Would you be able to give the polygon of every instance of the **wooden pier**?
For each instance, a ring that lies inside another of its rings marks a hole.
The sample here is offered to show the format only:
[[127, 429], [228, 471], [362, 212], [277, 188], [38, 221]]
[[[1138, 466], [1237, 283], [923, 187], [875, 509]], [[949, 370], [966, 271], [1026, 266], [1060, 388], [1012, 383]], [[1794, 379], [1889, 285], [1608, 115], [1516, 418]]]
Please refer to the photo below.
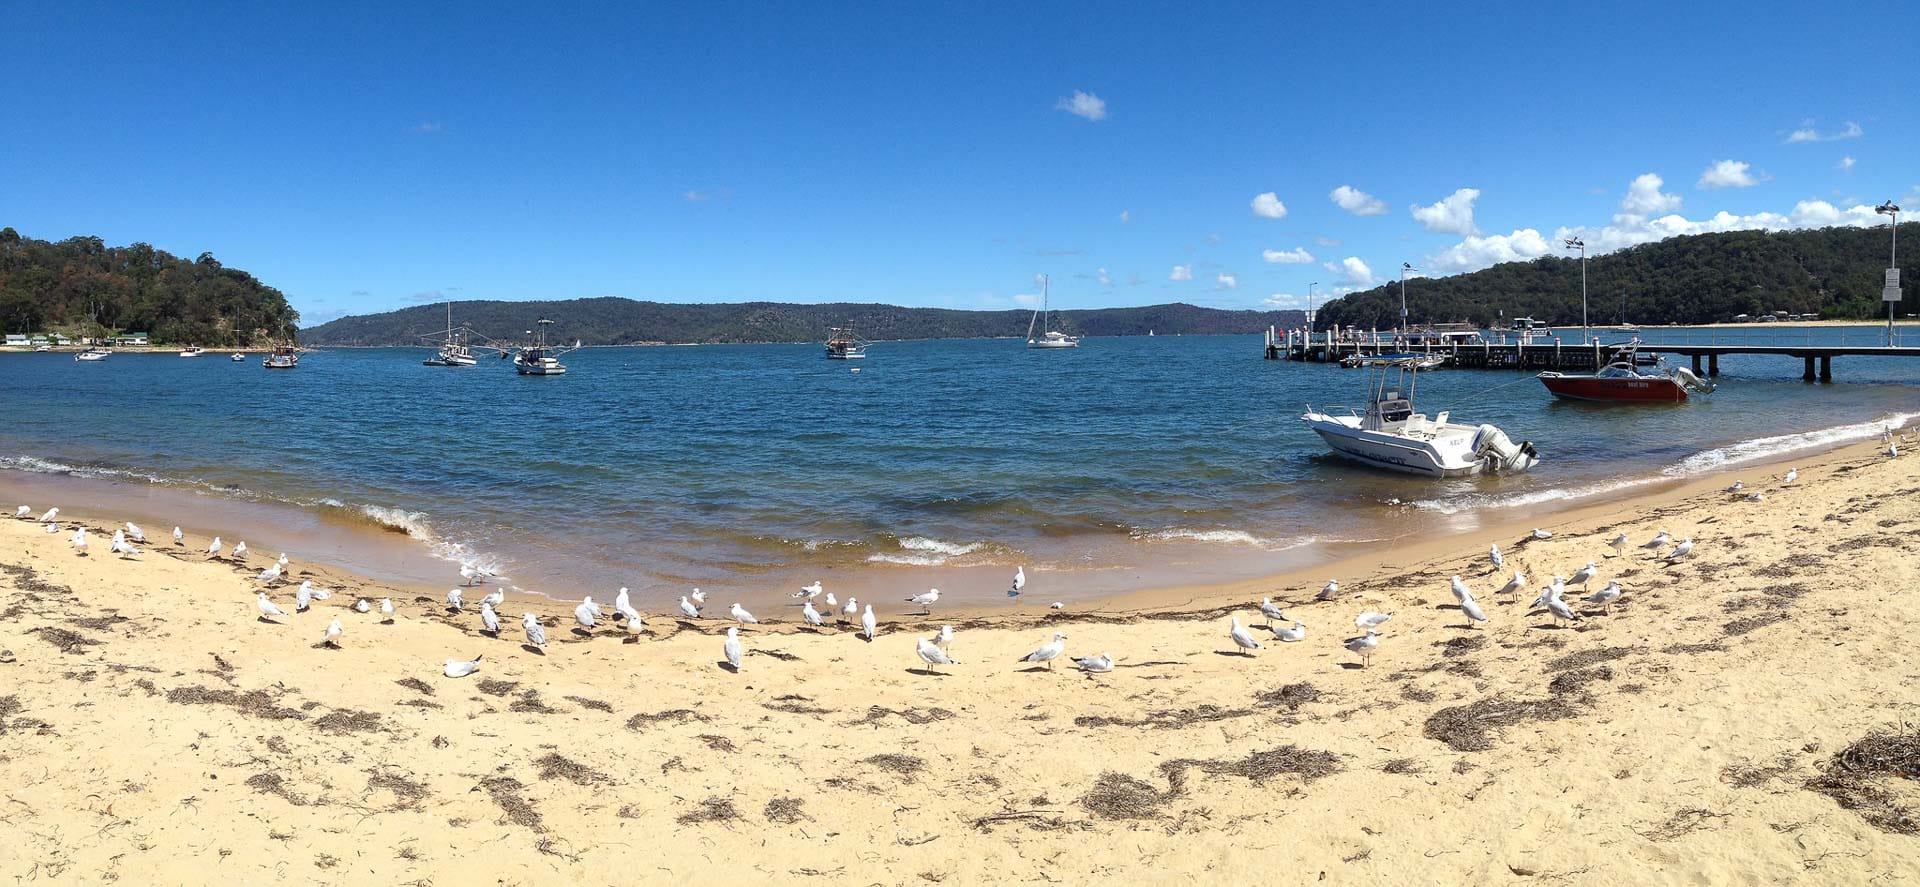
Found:
[[[1482, 341], [1435, 341], [1401, 342], [1392, 336], [1373, 332], [1346, 333], [1268, 330], [1264, 352], [1265, 359], [1336, 363], [1352, 355], [1416, 354], [1445, 356], [1448, 366], [1477, 369], [1595, 371], [1607, 364], [1625, 343], [1563, 343], [1558, 340], [1494, 342]], [[1724, 355], [1779, 355], [1803, 360], [1805, 381], [1833, 382], [1832, 362], [1835, 357], [1920, 357], [1920, 347], [1841, 345], [1676, 344], [1639, 342], [1635, 346], [1642, 363], [1651, 362], [1655, 355], [1689, 356], [1694, 373], [1705, 376], [1719, 376], [1719, 358]]]

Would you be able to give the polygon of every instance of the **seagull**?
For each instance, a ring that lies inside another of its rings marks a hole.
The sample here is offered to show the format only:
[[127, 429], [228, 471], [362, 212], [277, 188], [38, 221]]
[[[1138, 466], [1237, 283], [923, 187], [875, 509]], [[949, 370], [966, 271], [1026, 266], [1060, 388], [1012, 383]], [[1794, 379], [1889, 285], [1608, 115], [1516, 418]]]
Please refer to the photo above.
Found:
[[628, 616], [626, 627], [630, 634], [637, 635], [642, 633], [645, 627], [644, 619], [641, 614], [636, 611]]
[[1016, 567], [1016, 571], [1009, 594], [1009, 596], [1016, 596], [1023, 590], [1026, 583], [1026, 576], [1024, 572], [1024, 565]]
[[1758, 503], [1760, 502], [1764, 502], [1766, 498], [1764, 491], [1756, 491], [1745, 497], [1749, 501]]
[[391, 622], [394, 620], [395, 610], [390, 598], [383, 598], [380, 604], [380, 609], [384, 622]]
[[364, 598], [359, 598], [354, 605], [355, 611], [363, 614], [371, 612], [372, 608], [371, 602]]
[[1299, 642], [1306, 638], [1306, 628], [1303, 623], [1296, 620], [1289, 626], [1274, 627], [1270, 625], [1269, 629], [1279, 641], [1289, 643]]
[[1374, 629], [1384, 624], [1392, 618], [1392, 614], [1369, 611], [1358, 616], [1355, 620], [1356, 627], [1362, 629]]
[[1885, 455], [1889, 457], [1897, 457], [1899, 454], [1897, 443], [1889, 442]]
[[1744, 488], [1744, 480], [1736, 480], [1733, 484], [1726, 488], [1725, 492], [1730, 495], [1739, 494]]
[[1798, 479], [1798, 472], [1797, 467], [1792, 467], [1786, 474], [1783, 479], [1783, 484], [1792, 484]]
[[1564, 592], [1564, 581], [1563, 577], [1555, 575], [1551, 584], [1543, 588], [1541, 594], [1527, 607], [1528, 612], [1548, 606], [1550, 602], [1560, 598]]
[[743, 651], [737, 627], [728, 627], [726, 639], [723, 644], [724, 653], [727, 661], [736, 672], [740, 670]]
[[327, 628], [322, 642], [325, 646], [332, 647], [338, 647], [338, 639], [343, 632], [342, 625], [338, 617], [334, 617]]
[[445, 660], [444, 673], [447, 677], [456, 678], [468, 676], [479, 670], [479, 664], [482, 657], [477, 655], [472, 661], [462, 661], [453, 659]]
[[1370, 628], [1363, 636], [1346, 639], [1342, 645], [1349, 651], [1361, 657], [1363, 668], [1369, 666], [1372, 653], [1376, 650], [1379, 644], [1378, 633]]
[[693, 619], [701, 618], [698, 608], [685, 596], [681, 596], [679, 603], [680, 610], [686, 618]]
[[88, 544], [88, 541], [85, 526], [76, 529], [75, 533], [70, 539], [70, 544], [81, 554], [85, 556]]
[[283, 611], [272, 601], [268, 598], [265, 591], [261, 591], [257, 595], [256, 605], [263, 619], [285, 615]]
[[868, 642], [875, 640], [877, 627], [877, 620], [870, 604], [865, 607], [861, 620], [865, 637]]
[[730, 609], [730, 615], [741, 624], [757, 624], [759, 620], [736, 601]]
[[125, 522], [127, 536], [137, 543], [144, 544], [146, 543], [144, 532], [139, 526], [131, 522]]
[[825, 602], [827, 606], [827, 613], [835, 612], [839, 606], [834, 594], [828, 591], [825, 595]]
[[1461, 611], [1467, 620], [1467, 628], [1474, 628], [1476, 623], [1483, 623], [1487, 621], [1487, 616], [1476, 600], [1469, 596], [1460, 602]]
[[523, 615], [523, 629], [528, 643], [544, 651], [547, 641], [544, 628], [535, 614], [528, 612]]
[[1597, 567], [1595, 563], [1589, 562], [1577, 571], [1568, 579], [1568, 584], [1577, 583], [1582, 584], [1584, 590], [1589, 585], [1591, 580], [1597, 573]]
[[1065, 606], [1064, 602], [1058, 601], [1049, 604], [1049, 609], [1056, 610], [1064, 610]]
[[216, 535], [207, 549], [206, 554], [211, 558], [217, 558], [222, 548], [222, 539]]
[[604, 613], [601, 607], [594, 601], [590, 595], [583, 598], [582, 605], [586, 607], [597, 617], [603, 617]]
[[284, 569], [289, 565], [289, 558], [283, 551], [276, 560], [276, 565]]
[[1063, 633], [1055, 633], [1050, 641], [1021, 658], [1018, 662], [1035, 663], [1046, 663], [1048, 668], [1052, 668], [1052, 661], [1057, 658], [1064, 652], [1067, 635]]
[[1110, 654], [1103, 652], [1099, 657], [1073, 658], [1075, 665], [1085, 672], [1092, 674], [1102, 674], [1111, 672], [1114, 668], [1114, 661]]
[[133, 555], [140, 555], [140, 550], [127, 541], [125, 534], [121, 530], [116, 530], [110, 545], [110, 553]]
[[703, 606], [706, 600], [706, 594], [700, 589], [696, 587], [691, 592], [690, 597], [695, 603]]
[[181, 529], [177, 525], [173, 530], [173, 538], [176, 545], [182, 545], [184, 540], [184, 535]]
[[279, 579], [282, 574], [282, 567], [277, 563], [261, 571], [255, 580], [266, 583], [271, 583]]
[[1472, 599], [1472, 593], [1460, 575], [1451, 576], [1451, 591], [1458, 604]]
[[1251, 651], [1260, 649], [1261, 645], [1253, 637], [1238, 621], [1237, 614], [1231, 617], [1229, 636], [1235, 646], [1251, 655]]
[[938, 601], [940, 593], [936, 587], [925, 593], [905, 599], [907, 602], [919, 605], [923, 608], [923, 612], [930, 615], [930, 609], [932, 604]]
[[495, 591], [491, 593], [482, 599], [482, 603], [489, 604], [497, 608], [504, 604], [505, 598], [505, 593], [503, 588], [496, 587]]
[[575, 608], [574, 615], [576, 620], [579, 625], [590, 631], [594, 628], [596, 615], [590, 601], [585, 601]]
[[856, 598], [850, 597], [842, 611], [843, 622], [849, 620], [860, 612]]
[[824, 589], [822, 584], [819, 580], [815, 580], [811, 585], [802, 586], [800, 590], [792, 595], [796, 598], [806, 598], [810, 600], [822, 594]]
[[1612, 604], [1620, 598], [1622, 591], [1617, 579], [1612, 581], [1601, 590], [1583, 598], [1588, 602], [1601, 605], [1605, 608], [1605, 612], [1610, 616]]
[[232, 557], [239, 559], [243, 558], [248, 550], [246, 542], [242, 539], [232, 551]]
[[1625, 548], [1629, 543], [1629, 539], [1627, 535], [1623, 533], [1618, 535], [1608, 542], [1609, 547], [1613, 549], [1616, 555], [1622, 554]]
[[953, 659], [932, 640], [927, 638], [918, 638], [916, 648], [917, 655], [927, 664], [927, 672], [936, 674], [935, 665], [954, 665], [959, 663]]
[[459, 569], [459, 574], [462, 578], [464, 584], [469, 586], [478, 584], [478, 573], [470, 563], [462, 563]]
[[[314, 586], [310, 588], [312, 596], [315, 600], [327, 600], [331, 598], [331, 593], [322, 587]], [[303, 585], [311, 585], [311, 581], [303, 581]]]
[[1648, 542], [1641, 545], [1640, 548], [1650, 550], [1663, 548], [1670, 542], [1672, 538], [1671, 534], [1666, 531], [1662, 530]]
[[51, 523], [57, 521], [60, 508], [54, 507], [40, 515], [39, 522], [46, 523]]
[[1570, 621], [1577, 621], [1579, 617], [1561, 597], [1556, 596], [1546, 602], [1545, 606], [1554, 618], [1556, 625], [1562, 619]]
[[1668, 563], [1676, 562], [1690, 556], [1694, 548], [1694, 542], [1692, 538], [1688, 537], [1681, 542], [1667, 558]]
[[1539, 528], [1534, 528], [1530, 534], [1530, 538], [1537, 540], [1544, 540], [1552, 538], [1553, 533]]
[[31, 511], [31, 506], [21, 505], [16, 508], [15, 517], [23, 520], [29, 518]]
[[1339, 590], [1339, 583], [1335, 580], [1329, 580], [1318, 594], [1317, 599], [1321, 601], [1325, 601], [1332, 600], [1337, 594]]
[[949, 648], [953, 640], [955, 634], [951, 625], [943, 625], [936, 637], [936, 642], [944, 648]]
[[296, 612], [303, 612], [310, 608], [311, 604], [311, 589], [309, 584], [304, 583], [297, 591], [295, 596]]
[[1489, 552], [1489, 556], [1495, 570], [1504, 568], [1504, 558], [1496, 542], [1490, 546]]
[[480, 617], [484, 630], [497, 636], [500, 630], [500, 623], [497, 615], [490, 603], [484, 600], [481, 602]]
[[455, 612], [459, 612], [463, 608], [462, 591], [458, 586], [449, 590], [446, 596], [446, 604], [449, 609]]
[[1271, 597], [1265, 597], [1259, 606], [1260, 611], [1270, 622], [1285, 622], [1287, 618], [1282, 608], [1272, 602]]
[[632, 619], [639, 616], [638, 611], [633, 608], [630, 602], [629, 591], [626, 587], [621, 587], [618, 591], [613, 605], [615, 612]]
[[50, 523], [44, 525], [47, 534], [56, 534], [61, 532], [61, 526], [56, 523]]
[[1526, 582], [1526, 578], [1523, 572], [1516, 570], [1512, 579], [1495, 592], [1496, 597], [1504, 595], [1516, 595]]
[[811, 626], [818, 627], [822, 625], [824, 621], [819, 611], [815, 609], [811, 600], [804, 601], [802, 616], [805, 623]]

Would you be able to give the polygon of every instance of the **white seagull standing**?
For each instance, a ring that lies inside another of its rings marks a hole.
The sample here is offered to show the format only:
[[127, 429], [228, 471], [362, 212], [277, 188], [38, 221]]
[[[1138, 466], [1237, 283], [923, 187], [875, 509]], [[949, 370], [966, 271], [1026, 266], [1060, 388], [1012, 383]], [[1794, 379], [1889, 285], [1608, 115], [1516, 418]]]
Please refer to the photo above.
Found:
[[481, 602], [480, 617], [484, 630], [497, 636], [500, 630], [500, 623], [496, 613], [490, 603], [484, 600]]
[[1735, 495], [1740, 493], [1744, 488], [1744, 480], [1736, 480], [1733, 484], [1726, 488], [1725, 492], [1730, 495]]
[[456, 587], [449, 590], [446, 596], [446, 605], [451, 611], [459, 612], [463, 606], [463, 594], [461, 588]]
[[861, 617], [861, 621], [865, 638], [869, 643], [875, 639], [877, 631], [877, 620], [870, 604], [865, 607]]
[[583, 597], [582, 605], [588, 608], [596, 617], [600, 617], [604, 616], [603, 610], [593, 599], [590, 595]]
[[1270, 623], [1288, 621], [1282, 608], [1272, 602], [1271, 597], [1264, 597], [1258, 608]]
[[730, 615], [743, 625], [748, 624], [757, 624], [759, 620], [739, 603], [735, 601], [730, 609]]
[[1655, 550], [1663, 548], [1670, 543], [1672, 538], [1671, 534], [1663, 530], [1658, 533], [1649, 541], [1639, 546], [1642, 549], [1651, 550]]
[[1577, 571], [1568, 579], [1568, 584], [1578, 583], [1582, 585], [1585, 591], [1597, 572], [1597, 565], [1593, 562], [1589, 562]]
[[698, 608], [689, 600], [687, 596], [681, 596], [679, 603], [680, 610], [685, 617], [691, 619], [701, 618]]
[[1370, 629], [1362, 636], [1347, 639], [1342, 643], [1346, 650], [1362, 657], [1362, 668], [1370, 666], [1371, 656], [1379, 644], [1379, 638], [1377, 632]]
[[917, 638], [916, 651], [920, 659], [927, 664], [927, 671], [931, 674], [939, 674], [934, 666], [943, 665], [954, 665], [959, 663], [953, 659], [933, 641], [927, 638]]
[[1629, 543], [1629, 538], [1626, 534], [1621, 533], [1608, 542], [1609, 547], [1612, 548], [1615, 554], [1620, 555], [1624, 554], [1624, 550]]
[[1504, 595], [1517, 595], [1526, 582], [1526, 577], [1523, 572], [1516, 570], [1513, 577], [1495, 593], [1496, 597]]
[[839, 605], [833, 593], [827, 592], [824, 597], [828, 613], [836, 612]]
[[1461, 576], [1457, 574], [1451, 577], [1450, 584], [1451, 592], [1457, 603], [1462, 603], [1472, 598], [1472, 592]]
[[726, 638], [723, 644], [723, 649], [726, 660], [737, 673], [741, 669], [743, 650], [742, 642], [738, 633], [738, 626], [728, 628]]
[[311, 589], [310, 584], [303, 583], [297, 591], [295, 596], [296, 612], [303, 612], [310, 608], [311, 604]]
[[613, 605], [615, 612], [631, 620], [639, 616], [638, 611], [631, 605], [629, 591], [626, 587], [621, 587], [618, 591]]
[[1485, 612], [1472, 597], [1468, 596], [1460, 602], [1461, 611], [1467, 620], [1467, 628], [1474, 628], [1477, 623], [1484, 623], [1488, 620]]
[[1329, 580], [1318, 594], [1317, 599], [1321, 601], [1326, 601], [1331, 600], [1338, 594], [1339, 588], [1339, 583], [1335, 580]]
[[595, 627], [596, 614], [590, 602], [583, 602], [575, 608], [574, 615], [578, 624], [582, 627], [590, 631]]
[[127, 536], [137, 543], [146, 544], [146, 539], [143, 531], [138, 525], [127, 521], [125, 525]]
[[819, 611], [815, 609], [811, 600], [804, 601], [802, 616], [804, 622], [810, 626], [817, 627], [823, 625], [824, 620]]
[[122, 531], [116, 529], [110, 547], [110, 552], [132, 556], [140, 554], [140, 550], [130, 543]]
[[1792, 484], [1798, 479], [1798, 471], [1796, 466], [1787, 472], [1783, 479], [1783, 484]]
[[1009, 596], [1016, 596], [1023, 590], [1026, 583], [1026, 575], [1024, 572], [1024, 565], [1016, 567], [1016, 571], [1009, 594]]
[[28, 519], [31, 512], [31, 507], [26, 505], [17, 506], [15, 517], [22, 520]]
[[243, 559], [248, 549], [246, 542], [242, 539], [234, 548], [232, 552], [232, 557], [236, 559]]
[[1585, 597], [1586, 601], [1603, 606], [1604, 612], [1610, 615], [1612, 604], [1620, 598], [1622, 593], [1621, 587], [1617, 579], [1612, 581], [1605, 587], [1599, 591]]
[[847, 602], [842, 612], [843, 621], [850, 620], [860, 612], [856, 598], [850, 597]]
[[1229, 636], [1235, 646], [1243, 651], [1247, 651], [1247, 655], [1252, 655], [1251, 651], [1260, 649], [1261, 645], [1238, 621], [1237, 615], [1232, 615], [1230, 619], [1230, 625]]
[[383, 598], [380, 604], [380, 611], [383, 617], [383, 621], [389, 623], [393, 622], [395, 617], [395, 609], [390, 598]]
[[465, 661], [452, 659], [446, 660], [443, 673], [450, 678], [458, 678], [468, 676], [478, 671], [482, 656], [476, 656], [473, 660]]
[[1554, 618], [1556, 625], [1562, 618], [1570, 622], [1579, 620], [1578, 614], [1560, 597], [1556, 596], [1545, 603], [1546, 608]]
[[1690, 536], [1681, 542], [1667, 558], [1668, 563], [1676, 562], [1690, 556], [1694, 549], [1694, 541]]
[[284, 612], [272, 601], [268, 598], [265, 590], [257, 593], [256, 605], [262, 619], [284, 616]]
[[936, 642], [943, 648], [950, 648], [952, 642], [955, 634], [953, 626], [944, 624], [936, 636]]
[[482, 599], [482, 603], [490, 604], [497, 608], [503, 605], [505, 600], [505, 593], [503, 588], [496, 587], [495, 591], [491, 593]]
[[628, 616], [626, 627], [630, 635], [640, 635], [644, 630], [645, 626], [644, 617], [636, 611]]
[[1504, 565], [1504, 558], [1496, 542], [1490, 546], [1489, 553], [1489, 557], [1495, 570], [1503, 569]]
[[1102, 674], [1111, 672], [1114, 668], [1114, 661], [1110, 654], [1104, 652], [1096, 657], [1074, 658], [1074, 663], [1081, 670], [1090, 674]]
[[39, 522], [46, 523], [51, 523], [57, 521], [60, 510], [59, 507], [54, 507], [40, 515]]
[[1027, 663], [1046, 663], [1048, 668], [1052, 668], [1052, 661], [1057, 658], [1064, 652], [1067, 635], [1063, 633], [1055, 633], [1051, 640], [1018, 660]]
[[343, 627], [338, 617], [334, 617], [331, 621], [327, 628], [323, 639], [322, 644], [328, 647], [338, 647], [338, 640], [343, 632]]
[[1306, 638], [1306, 628], [1304, 624], [1296, 620], [1289, 626], [1269, 626], [1270, 630], [1279, 641], [1289, 643], [1300, 642]]
[[800, 590], [792, 596], [798, 598], [804, 597], [810, 601], [823, 593], [824, 589], [821, 581], [816, 580], [811, 584], [806, 586], [802, 586]]
[[936, 587], [927, 592], [905, 599], [907, 602], [922, 606], [924, 614], [930, 614], [931, 606], [940, 598], [940, 592]]
[[689, 596], [695, 603], [704, 606], [706, 599], [706, 595], [701, 589], [696, 587], [692, 591]]
[[85, 526], [76, 529], [75, 533], [70, 539], [70, 543], [81, 555], [85, 555], [87, 551], [88, 540]]
[[184, 534], [180, 527], [176, 526], [173, 530], [173, 539], [176, 546], [184, 544]]
[[268, 568], [261, 571], [255, 580], [265, 583], [271, 583], [278, 580], [281, 576], [283, 571], [280, 565], [276, 563]]
[[372, 608], [371, 602], [364, 598], [359, 598], [354, 605], [354, 610], [359, 613], [365, 614], [371, 612]]
[[1564, 593], [1564, 578], [1559, 576], [1555, 575], [1551, 584], [1543, 588], [1541, 594], [1526, 608], [1529, 613], [1534, 610], [1549, 606], [1551, 601], [1561, 598]]
[[528, 612], [523, 615], [523, 630], [529, 644], [544, 651], [547, 641], [544, 628], [535, 614]]

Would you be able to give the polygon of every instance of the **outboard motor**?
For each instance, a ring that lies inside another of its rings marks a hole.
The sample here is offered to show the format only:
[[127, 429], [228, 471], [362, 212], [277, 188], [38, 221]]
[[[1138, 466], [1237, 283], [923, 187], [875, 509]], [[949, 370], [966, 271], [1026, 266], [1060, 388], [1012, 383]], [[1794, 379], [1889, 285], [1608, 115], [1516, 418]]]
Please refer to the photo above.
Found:
[[1483, 424], [1478, 427], [1473, 443], [1474, 451], [1491, 472], [1523, 472], [1538, 463], [1538, 453], [1530, 442], [1514, 444], [1503, 431], [1489, 424]]
[[1712, 382], [1702, 379], [1686, 367], [1669, 367], [1672, 377], [1684, 387], [1690, 390], [1705, 393], [1711, 393], [1717, 386]]

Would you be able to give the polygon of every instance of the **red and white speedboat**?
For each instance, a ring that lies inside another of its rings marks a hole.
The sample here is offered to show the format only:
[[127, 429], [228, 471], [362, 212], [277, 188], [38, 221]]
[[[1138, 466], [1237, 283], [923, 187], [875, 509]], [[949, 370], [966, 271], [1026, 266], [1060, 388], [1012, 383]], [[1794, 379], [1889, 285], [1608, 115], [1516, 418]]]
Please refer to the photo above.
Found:
[[1663, 366], [1652, 372], [1638, 366], [1632, 348], [1625, 348], [1616, 354], [1614, 360], [1594, 374], [1569, 374], [1550, 371], [1540, 373], [1538, 377], [1549, 391], [1561, 398], [1602, 402], [1680, 402], [1688, 399], [1690, 392], [1710, 393], [1714, 386], [1684, 368]]

